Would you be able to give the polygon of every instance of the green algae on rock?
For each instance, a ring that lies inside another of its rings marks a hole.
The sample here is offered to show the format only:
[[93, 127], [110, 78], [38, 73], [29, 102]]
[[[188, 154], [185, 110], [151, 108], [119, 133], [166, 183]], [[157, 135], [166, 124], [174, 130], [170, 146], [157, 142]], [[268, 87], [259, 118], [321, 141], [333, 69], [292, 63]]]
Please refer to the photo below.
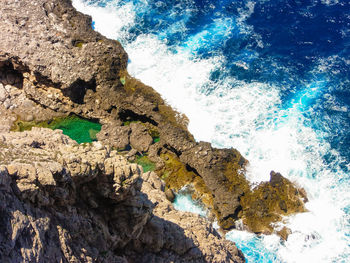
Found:
[[151, 161], [149, 159], [147, 156], [148, 155], [142, 155], [137, 157], [135, 162], [139, 165], [141, 165], [143, 169], [143, 172], [154, 171], [155, 169], [155, 164]]
[[16, 122], [14, 128], [11, 130], [16, 131], [21, 131], [30, 130], [34, 127], [40, 127], [54, 129], [52, 130], [58, 129], [62, 130], [64, 134], [68, 136], [72, 139], [79, 143], [89, 143], [96, 140], [96, 135], [101, 129], [101, 124], [90, 120], [84, 119], [75, 115], [69, 115], [71, 116], [57, 118], [47, 121], [36, 122], [36, 121], [27, 122], [19, 120]]
[[[242, 210], [241, 215], [244, 225], [246, 225], [251, 232], [269, 234], [274, 233], [273, 223], [275, 223], [282, 220], [282, 217], [297, 213], [305, 212], [307, 211], [303, 203], [307, 201], [305, 190], [294, 185], [280, 174], [272, 171], [270, 175], [270, 181], [261, 183], [254, 189], [246, 193], [241, 199]], [[288, 228], [281, 231], [277, 232], [283, 239], [287, 239], [288, 233]]]
[[213, 208], [213, 198], [211, 193], [205, 184], [202, 178], [193, 171], [192, 172], [190, 168], [180, 161], [178, 157], [174, 154], [170, 152], [160, 154], [160, 158], [164, 161], [164, 167], [160, 170], [156, 171], [160, 177], [164, 180], [167, 188], [173, 190], [177, 192], [186, 187], [190, 190], [193, 200], [204, 204], [209, 208]]

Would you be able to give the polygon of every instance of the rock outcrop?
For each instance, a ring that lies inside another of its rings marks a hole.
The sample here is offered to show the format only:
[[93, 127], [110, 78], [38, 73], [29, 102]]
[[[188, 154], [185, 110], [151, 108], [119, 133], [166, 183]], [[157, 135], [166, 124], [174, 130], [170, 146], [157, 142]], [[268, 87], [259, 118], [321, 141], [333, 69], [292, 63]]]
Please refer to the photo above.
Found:
[[[1, 110], [6, 118], [0, 125], [0, 131], [8, 131], [13, 124], [32, 125], [40, 121], [49, 121], [56, 117], [74, 114], [89, 119], [98, 120], [103, 126], [97, 138], [104, 146], [125, 151], [129, 159], [135, 159], [135, 155], [142, 155], [154, 163], [156, 174], [165, 180], [167, 188], [177, 190], [188, 184], [193, 185], [193, 197], [202, 201], [217, 218], [222, 229], [227, 230], [237, 227], [237, 222], [243, 222], [246, 229], [261, 233], [273, 232], [270, 225], [284, 215], [305, 211], [299, 190], [287, 180], [282, 180], [277, 189], [283, 189], [288, 186], [288, 192], [276, 190], [276, 187], [260, 187], [265, 192], [275, 193], [272, 202], [268, 197], [255, 204], [255, 199], [262, 190], [252, 190], [244, 175], [247, 161], [236, 149], [215, 149], [208, 143], [196, 142], [187, 129], [188, 118], [172, 110], [154, 90], [128, 75], [126, 70], [127, 55], [118, 42], [106, 38], [91, 29], [91, 18], [76, 11], [69, 0], [27, 0], [19, 1], [5, 0], [0, 3], [0, 29], [2, 33], [0, 39], [0, 95]], [[281, 201], [288, 203], [287, 210], [270, 208]], [[260, 218], [264, 226], [254, 227], [250, 218]], [[89, 202], [99, 204], [92, 197]]]
[[88, 145], [78, 144], [57, 130], [33, 128], [32, 131], [20, 133], [0, 133], [0, 212], [1, 216], [0, 239], [0, 262], [154, 262], [244, 262], [244, 257], [232, 243], [222, 239], [205, 219], [193, 214], [176, 211], [165, 196], [164, 185], [154, 172], [142, 173], [142, 167], [128, 163], [125, 158], [97, 142]]
[[[284, 215], [285, 216], [295, 213], [305, 212], [304, 202], [307, 202], [307, 197], [305, 191], [296, 187], [287, 179], [280, 174], [272, 171], [270, 175], [270, 181], [259, 184], [254, 190], [247, 193], [246, 195], [242, 196], [241, 203], [242, 206], [241, 217], [243, 224], [251, 231], [258, 233], [271, 234], [274, 230], [271, 224], [280, 221]], [[288, 235], [288, 229], [285, 228], [277, 233], [283, 238], [286, 239]]]

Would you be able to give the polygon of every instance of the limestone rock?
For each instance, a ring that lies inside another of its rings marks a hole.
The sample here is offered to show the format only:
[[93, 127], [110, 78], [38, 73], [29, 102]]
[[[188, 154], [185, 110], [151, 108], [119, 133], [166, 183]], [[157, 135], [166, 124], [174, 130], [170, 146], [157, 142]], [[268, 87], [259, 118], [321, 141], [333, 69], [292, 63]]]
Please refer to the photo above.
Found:
[[244, 175], [244, 167], [247, 162], [238, 151], [231, 149], [215, 149], [210, 146], [210, 144], [201, 142], [196, 146], [182, 153], [180, 160], [187, 164], [200, 174], [205, 184], [213, 196], [213, 210], [217, 217], [220, 225], [225, 229], [229, 230], [233, 226], [233, 222], [239, 219], [238, 214], [241, 206], [240, 203], [240, 199], [245, 193], [249, 191], [249, 184]]
[[3, 85], [3, 84], [0, 83], [0, 102], [4, 102], [8, 97], [9, 94], [8, 93], [5, 89]]
[[34, 116], [32, 114], [28, 114], [25, 118], [25, 121], [30, 122], [34, 120]]
[[[32, 131], [20, 133], [5, 133], [0, 136], [1, 154], [1, 178], [0, 195], [4, 222], [16, 221], [16, 224], [5, 225], [0, 232], [1, 262], [18, 261], [21, 257], [25, 262], [70, 261], [92, 262], [96, 260], [103, 262], [102, 254], [106, 251], [110, 253], [117, 248], [122, 248], [133, 239], [137, 238], [150, 217], [153, 205], [139, 191], [141, 187], [141, 169], [134, 165], [129, 163], [122, 157], [105, 149], [97, 149], [93, 143], [89, 148], [78, 145], [60, 132], [47, 129], [32, 128]], [[19, 248], [10, 245], [16, 243], [21, 244]], [[20, 251], [20, 247], [27, 248]]]
[[[119, 43], [105, 38], [91, 29], [91, 18], [75, 11], [69, 0], [57, 1], [40, 0], [36, 1], [21, 1], [3, 0], [0, 7], [0, 14], [2, 18], [2, 26], [6, 28], [6, 33], [0, 42], [0, 60], [7, 60], [15, 57], [31, 71], [45, 77], [55, 83], [60, 83], [63, 87], [67, 88], [66, 93], [74, 100], [80, 102], [80, 96], [87, 91], [76, 89], [77, 85], [86, 82], [85, 88], [89, 89], [89, 83], [96, 78], [96, 70], [100, 74], [99, 78], [103, 77], [104, 81], [112, 79], [120, 67], [126, 64], [127, 56]], [[7, 82], [12, 85], [15, 81], [14, 74], [8, 74]], [[18, 32], [22, 32], [22, 37], [18, 37]], [[16, 10], [15, 17], [13, 10]], [[25, 23], [18, 23], [25, 20]]]
[[165, 192], [166, 198], [171, 202], [173, 202], [175, 200], [175, 196], [173, 191], [171, 189], [167, 189]]
[[104, 142], [112, 147], [115, 147], [116, 149], [123, 150], [127, 149], [129, 145], [129, 139], [131, 131], [131, 130], [130, 126], [121, 126], [112, 123], [108, 125], [103, 125], [101, 130], [97, 135], [97, 139], [102, 142], [104, 143]]
[[[274, 232], [274, 230], [271, 224], [280, 221], [284, 215], [285, 216], [306, 211], [303, 200], [306, 198], [304, 191], [298, 188], [280, 174], [272, 171], [270, 175], [270, 181], [259, 184], [255, 189], [243, 196], [242, 195], [241, 202], [242, 208], [241, 215], [243, 222], [249, 230], [258, 233], [270, 234]], [[286, 239], [290, 230], [285, 229], [278, 232], [282, 238]]]
[[147, 224], [139, 239], [134, 242], [135, 248], [142, 250], [141, 248], [146, 247], [150, 250], [158, 252], [155, 254], [148, 253], [135, 256], [136, 262], [162, 262], [162, 258], [166, 258], [168, 263], [170, 261], [177, 262], [244, 262], [244, 258], [241, 252], [236, 248], [234, 244], [221, 238], [214, 228], [203, 218], [197, 215], [191, 213], [176, 211], [166, 197], [165, 193], [156, 186], [162, 183], [155, 173], [151, 172], [142, 175], [144, 182], [142, 186], [142, 192], [146, 193], [150, 199], [155, 205], [153, 212], [155, 216]]
[[131, 129], [130, 142], [131, 146], [137, 150], [143, 152], [147, 152], [149, 148], [153, 141], [152, 137], [149, 134], [145, 126], [140, 123], [131, 123], [130, 125]]
[[131, 260], [139, 262], [150, 262], [147, 260], [183, 262], [244, 262], [244, 257], [234, 244], [222, 239], [206, 220], [196, 215], [176, 211], [165, 197], [164, 184], [153, 171], [144, 174], [138, 165], [128, 163], [124, 157], [97, 142], [87, 145], [80, 145], [66, 136], [59, 130], [52, 130], [34, 127], [31, 131], [0, 133], [0, 258], [0, 262], [127, 262]]

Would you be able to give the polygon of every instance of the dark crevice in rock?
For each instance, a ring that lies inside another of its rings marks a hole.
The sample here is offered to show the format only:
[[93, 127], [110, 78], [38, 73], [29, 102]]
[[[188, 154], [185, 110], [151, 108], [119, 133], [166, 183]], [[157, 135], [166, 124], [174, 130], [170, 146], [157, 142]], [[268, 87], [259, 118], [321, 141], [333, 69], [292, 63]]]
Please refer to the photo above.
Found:
[[243, 209], [241, 205], [239, 205], [234, 212], [232, 216], [232, 218], [234, 218], [236, 220], [239, 218], [238, 215], [242, 210]]
[[170, 145], [166, 144], [164, 146], [165, 149], [169, 150], [173, 153], [178, 157], [180, 157], [182, 153]]
[[152, 110], [155, 112], [159, 112], [159, 108], [157, 104]]
[[198, 176], [201, 177], [197, 170], [189, 165], [190, 164], [186, 164], [186, 168], [189, 172], [193, 172], [194, 173]]
[[132, 121], [140, 121], [144, 123], [150, 123], [155, 126], [158, 126], [158, 123], [152, 119], [145, 115], [141, 115], [134, 112], [130, 110], [126, 109], [122, 110], [121, 110], [118, 115], [120, 120], [123, 122]]
[[36, 85], [40, 83], [40, 85], [43, 85], [49, 87], [53, 87], [57, 89], [59, 89], [61, 84], [59, 83], [55, 83], [48, 78], [49, 77], [44, 76], [38, 72], [36, 71], [35, 70], [34, 75], [37, 81], [32, 84]]
[[107, 112], [110, 114], [114, 109], [118, 109], [117, 108], [116, 106], [111, 106], [108, 110], [107, 108]]
[[21, 73], [25, 72], [29, 72], [30, 71], [27, 65], [24, 65], [18, 57], [13, 57], [9, 58], [5, 55], [6, 56], [2, 55], [0, 57], [0, 68], [8, 66], [12, 69], [13, 69]]
[[[31, 70], [18, 59], [16, 58], [12, 58], [4, 61], [0, 61], [0, 82], [5, 85], [9, 84], [21, 89], [23, 86], [23, 78], [24, 80], [23, 73], [29, 73]], [[61, 84], [62, 83], [55, 83], [50, 79], [48, 77], [44, 76], [37, 71], [33, 71], [32, 73], [35, 77], [36, 81], [33, 82], [34, 85], [41, 85], [53, 87], [59, 89]], [[39, 65], [35, 67], [38, 71], [41, 68], [45, 68], [46, 66]]]
[[5, 85], [13, 85], [19, 88], [22, 88], [23, 86], [23, 77], [20, 71], [16, 70], [13, 65], [10, 61], [2, 61], [4, 62], [0, 62], [0, 83], [4, 84]]
[[132, 148], [130, 144], [129, 144], [125, 146], [125, 148], [119, 150], [122, 151], [130, 151]]
[[72, 117], [76, 117], [80, 119], [88, 121], [94, 123], [100, 124], [100, 119], [98, 118], [91, 118], [93, 117], [87, 118], [81, 115], [73, 113], [71, 113], [67, 116]]
[[44, 144], [45, 146], [45, 144], [35, 141], [34, 141], [29, 145], [33, 148], [37, 148], [41, 149]]
[[96, 81], [97, 80], [93, 79], [88, 82], [84, 81], [79, 78], [69, 87], [65, 89], [62, 90], [63, 94], [68, 97], [75, 103], [79, 104], [83, 104], [85, 95], [88, 89], [92, 90], [96, 93]]
[[[222, 221], [227, 221], [231, 219], [234, 221], [238, 220], [239, 218], [239, 214], [243, 209], [241, 205], [238, 205], [233, 214], [230, 214], [222, 218]], [[224, 227], [224, 230], [227, 231], [231, 230], [236, 228], [235, 224], [230, 224], [232, 225], [228, 225], [228, 227]]]
[[46, 105], [47, 104], [41, 103], [41, 101], [42, 100], [38, 99], [32, 97], [28, 97], [28, 99], [32, 101], [36, 104], [44, 109], [48, 109], [51, 108]]

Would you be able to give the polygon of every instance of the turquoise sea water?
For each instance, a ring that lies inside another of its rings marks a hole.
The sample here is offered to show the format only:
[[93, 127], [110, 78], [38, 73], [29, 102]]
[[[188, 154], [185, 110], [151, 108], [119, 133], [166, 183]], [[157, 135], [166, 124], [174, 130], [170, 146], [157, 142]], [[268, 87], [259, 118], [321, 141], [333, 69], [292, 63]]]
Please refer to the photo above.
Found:
[[[177, 1], [125, 0], [73, 0], [74, 6], [79, 10], [92, 16], [95, 29], [108, 37], [119, 40], [129, 55], [128, 71], [134, 76], [157, 90], [171, 105], [187, 115], [190, 120], [189, 128], [197, 140], [209, 141], [216, 147], [235, 147], [250, 161], [247, 176], [254, 184], [269, 179], [269, 172], [274, 169], [307, 190], [309, 201], [307, 205], [308, 213], [300, 214], [286, 218], [281, 224], [289, 227], [293, 232], [285, 243], [275, 236], [258, 236], [242, 231], [233, 231], [226, 237], [236, 242], [246, 255], [248, 262], [347, 262], [350, 257], [350, 151], [350, 55], [350, 2], [343, 0], [281, 0], [215, 1], [181, 0]], [[186, 196], [178, 196], [176, 203], [178, 210], [193, 206]]]
[[206, 209], [199, 204], [195, 202], [193, 202], [191, 195], [187, 190], [186, 188], [182, 188], [176, 195], [175, 199], [173, 203], [175, 209], [183, 211], [195, 213], [200, 215], [204, 217], [208, 214], [207, 213]]

